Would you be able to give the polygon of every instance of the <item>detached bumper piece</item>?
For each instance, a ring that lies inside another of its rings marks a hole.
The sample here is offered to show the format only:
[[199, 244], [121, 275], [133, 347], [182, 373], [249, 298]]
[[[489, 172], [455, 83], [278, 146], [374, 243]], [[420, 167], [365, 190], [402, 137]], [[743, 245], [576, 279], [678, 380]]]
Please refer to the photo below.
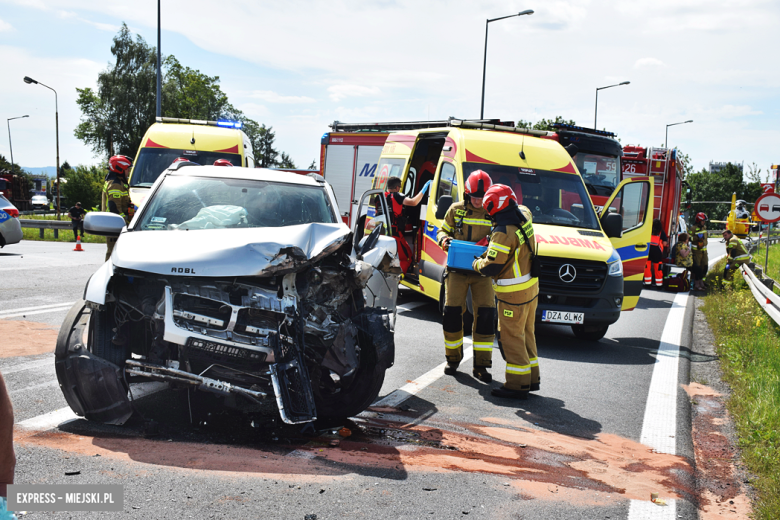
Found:
[[190, 385], [200, 390], [217, 394], [223, 396], [234, 394], [242, 395], [250, 399], [258, 402], [267, 397], [267, 393], [257, 390], [248, 389], [207, 377], [168, 367], [132, 360], [127, 360], [126, 372], [131, 375], [141, 376], [160, 381]]
[[122, 425], [129, 419], [133, 412], [128, 396], [128, 390], [124, 383], [120, 367], [94, 355], [82, 348], [63, 359], [57, 359], [55, 365], [60, 385], [67, 402], [75, 413], [90, 420], [107, 424]]
[[298, 345], [293, 344], [292, 338], [276, 336], [273, 342], [274, 354], [277, 363], [271, 365], [271, 377], [279, 411], [282, 419], [285, 423], [292, 424], [311, 422], [316, 420], [316, 410], [311, 382], [303, 356], [304, 349], [303, 334], [299, 332]]

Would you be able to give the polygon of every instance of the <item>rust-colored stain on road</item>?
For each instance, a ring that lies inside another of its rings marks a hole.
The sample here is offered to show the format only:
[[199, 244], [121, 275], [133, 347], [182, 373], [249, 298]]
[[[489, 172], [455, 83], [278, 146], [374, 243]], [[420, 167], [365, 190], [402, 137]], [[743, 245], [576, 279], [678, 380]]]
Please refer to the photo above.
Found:
[[723, 429], [728, 420], [728, 413], [725, 407], [722, 396], [711, 388], [697, 383], [692, 383], [684, 387], [692, 401], [693, 413], [692, 435], [696, 462], [696, 479], [698, 483], [700, 518], [704, 520], [720, 518], [728, 518], [737, 520], [748, 519], [752, 510], [750, 500], [736, 474], [737, 455], [727, 436], [723, 433]]
[[574, 500], [595, 504], [628, 499], [648, 500], [650, 492], [660, 492], [665, 498], [690, 497], [691, 493], [687, 486], [692, 470], [686, 458], [653, 453], [649, 448], [634, 441], [612, 435], [600, 435], [591, 440], [528, 428], [525, 422], [483, 418], [478, 424], [466, 425], [460, 424], [452, 430], [402, 422], [397, 414], [393, 421], [380, 418], [359, 419], [352, 426], [352, 435], [335, 446], [325, 437], [294, 439], [292, 447], [273, 445], [258, 449], [242, 446], [168, 442], [135, 437], [75, 435], [58, 431], [40, 432], [16, 431], [16, 443], [43, 446], [91, 456], [96, 454], [155, 466], [193, 470], [204, 470], [258, 476], [265, 475], [298, 481], [353, 474], [381, 468], [402, 476], [405, 472], [475, 472], [505, 477], [513, 493], [520, 493], [524, 499]]
[[58, 328], [46, 324], [28, 321], [0, 319], [0, 338], [3, 338], [3, 348], [0, 352], [0, 358], [4, 358], [37, 355], [54, 351], [58, 332]]

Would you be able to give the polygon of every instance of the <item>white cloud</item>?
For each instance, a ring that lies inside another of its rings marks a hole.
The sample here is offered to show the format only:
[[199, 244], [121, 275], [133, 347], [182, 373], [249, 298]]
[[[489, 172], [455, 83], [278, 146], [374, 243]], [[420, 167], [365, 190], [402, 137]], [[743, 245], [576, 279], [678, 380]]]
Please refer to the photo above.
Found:
[[637, 69], [645, 67], [666, 67], [665, 63], [659, 59], [651, 57], [642, 58], [637, 60], [634, 65], [634, 68]]
[[78, 18], [80, 22], [86, 23], [93, 26], [102, 31], [115, 33], [119, 31], [120, 27], [119, 25], [108, 24], [104, 23], [96, 22], [82, 18]]
[[0, 19], [0, 32], [10, 31], [14, 28], [8, 23]]
[[262, 100], [271, 103], [293, 104], [306, 103], [315, 103], [316, 99], [305, 96], [284, 96], [272, 91], [259, 90], [251, 92], [250, 97]]
[[330, 94], [330, 98], [334, 101], [337, 102], [350, 97], [355, 97], [378, 96], [381, 92], [378, 87], [368, 87], [360, 85], [348, 84], [332, 85], [327, 89]]

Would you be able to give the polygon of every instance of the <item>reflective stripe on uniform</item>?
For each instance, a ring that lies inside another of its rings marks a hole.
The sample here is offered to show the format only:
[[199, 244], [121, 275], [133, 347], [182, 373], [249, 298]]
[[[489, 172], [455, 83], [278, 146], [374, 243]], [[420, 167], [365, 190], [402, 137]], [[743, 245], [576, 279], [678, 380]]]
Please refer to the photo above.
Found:
[[530, 361], [530, 365], [531, 367], [538, 366], [538, 358], [530, 358], [529, 361]]
[[746, 255], [741, 255], [733, 258], [734, 261], [736, 261], [750, 258], [750, 255], [748, 254], [744, 254]]
[[445, 345], [446, 349], [449, 349], [454, 350], [460, 348], [463, 344], [463, 340], [461, 339], [456, 341], [452, 342], [445, 341]]
[[515, 365], [507, 363], [506, 368], [506, 373], [519, 374], [531, 374], [531, 365]]
[[496, 243], [491, 242], [489, 249], [493, 249], [497, 251], [498, 252], [502, 252], [506, 254], [510, 254], [510, 248]]
[[451, 226], [449, 226], [445, 221], [442, 226], [442, 229], [446, 232], [450, 232], [453, 230]]
[[463, 222], [470, 225], [491, 226], [493, 226], [492, 225], [491, 221], [484, 219], [463, 218]]
[[495, 285], [504, 286], [509, 286], [517, 284], [521, 284], [530, 280], [532, 275], [527, 274], [517, 278], [505, 279], [499, 279], [494, 282]]
[[494, 342], [475, 342], [477, 341], [473, 342], [473, 350], [478, 351], [492, 351], [493, 343]]
[[514, 292], [524, 290], [529, 288], [538, 283], [538, 278], [531, 278], [529, 281], [522, 283], [505, 286], [499, 285], [494, 280], [493, 287], [494, 291], [498, 293], [503, 293]]

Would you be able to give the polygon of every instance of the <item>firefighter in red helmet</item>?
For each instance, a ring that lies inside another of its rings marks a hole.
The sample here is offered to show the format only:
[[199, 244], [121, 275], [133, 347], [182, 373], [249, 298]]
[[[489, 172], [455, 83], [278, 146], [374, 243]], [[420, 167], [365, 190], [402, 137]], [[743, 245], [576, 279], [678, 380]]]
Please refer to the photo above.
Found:
[[[129, 195], [129, 189], [127, 177], [127, 173], [132, 164], [131, 159], [123, 155], [114, 155], [109, 160], [109, 172], [105, 179], [102, 197], [102, 202], [101, 207], [103, 211], [107, 211], [118, 214], [123, 217], [127, 225], [131, 221], [134, 211]], [[107, 251], [105, 259], [107, 261], [110, 257], [117, 239], [114, 237], [106, 237]]]
[[474, 270], [492, 278], [498, 304], [498, 343], [506, 362], [506, 381], [502, 387], [491, 389], [491, 395], [516, 399], [527, 399], [528, 393], [539, 389], [540, 377], [534, 328], [539, 289], [537, 273], [532, 269], [535, 253], [535, 239], [530, 209], [517, 204], [516, 196], [510, 187], [495, 183], [486, 193], [482, 204], [494, 223], [487, 251], [473, 263]]
[[[446, 361], [445, 374], [454, 375], [463, 357], [463, 314], [466, 308], [467, 293], [471, 288], [472, 304], [474, 315], [472, 335], [474, 353], [473, 376], [484, 382], [493, 381], [488, 369], [492, 367], [492, 351], [495, 335], [494, 325], [495, 319], [495, 296], [490, 279], [473, 272], [447, 271], [445, 275], [445, 297], [443, 323]], [[440, 247], [447, 252], [453, 239], [475, 243], [487, 238], [490, 234], [491, 222], [483, 208], [483, 196], [492, 183], [490, 176], [481, 169], [470, 174], [464, 185], [465, 201], [454, 203], [447, 211], [442, 226], [437, 234], [437, 240]]]
[[708, 219], [706, 213], [700, 212], [696, 214], [692, 228], [690, 232], [691, 240], [691, 248], [693, 256], [693, 266], [691, 271], [693, 280], [693, 290], [705, 290], [704, 279], [708, 271], [707, 234], [706, 222]]
[[230, 167], [234, 166], [230, 160], [226, 159], [217, 159], [213, 164], [213, 165], [218, 166], [226, 166]]

